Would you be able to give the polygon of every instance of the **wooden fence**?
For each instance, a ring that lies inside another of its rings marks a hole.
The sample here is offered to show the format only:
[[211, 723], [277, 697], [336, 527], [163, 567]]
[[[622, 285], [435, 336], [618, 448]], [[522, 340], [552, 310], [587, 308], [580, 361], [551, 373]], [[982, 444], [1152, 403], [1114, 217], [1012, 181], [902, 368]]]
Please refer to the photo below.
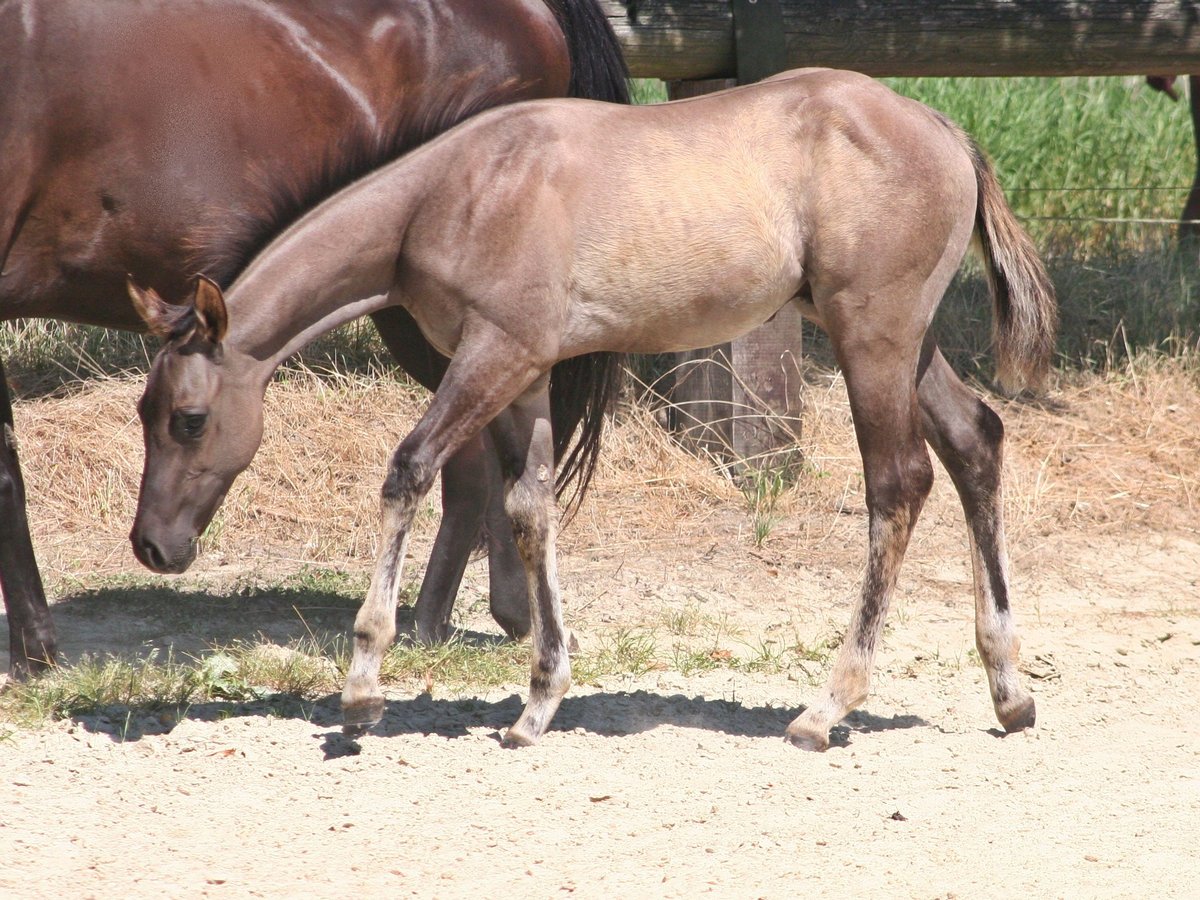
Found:
[[[806, 66], [850, 68], [875, 76], [914, 76], [1103, 75], [1200, 73], [1200, 2], [1185, 0], [1099, 0], [1075, 3], [1047, 0], [727, 0], [599, 0], [621, 42], [633, 77], [665, 79], [673, 99], [751, 81], [785, 69]], [[773, 463], [772, 449], [799, 436], [801, 331], [799, 315], [787, 307], [772, 322], [729, 344], [679, 355], [663, 390], [670, 395], [672, 425], [706, 450], [728, 458]], [[1200, 209], [1200, 164], [1193, 196]], [[1194, 118], [1200, 109], [1193, 97]]]

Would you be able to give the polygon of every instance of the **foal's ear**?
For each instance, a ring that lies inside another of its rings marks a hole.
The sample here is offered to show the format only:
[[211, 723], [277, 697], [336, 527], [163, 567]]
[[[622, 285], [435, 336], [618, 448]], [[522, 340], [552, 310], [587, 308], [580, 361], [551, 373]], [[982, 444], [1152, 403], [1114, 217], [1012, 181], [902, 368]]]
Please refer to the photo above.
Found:
[[153, 288], [143, 289], [134, 282], [132, 275], [128, 275], [126, 285], [128, 293], [135, 309], [146, 325], [149, 332], [154, 336], [165, 339], [170, 335], [175, 316], [173, 307], [159, 296]]
[[220, 343], [226, 335], [228, 321], [225, 303], [221, 289], [215, 282], [203, 275], [198, 275], [193, 298], [193, 305], [196, 315], [198, 331], [214, 344]]

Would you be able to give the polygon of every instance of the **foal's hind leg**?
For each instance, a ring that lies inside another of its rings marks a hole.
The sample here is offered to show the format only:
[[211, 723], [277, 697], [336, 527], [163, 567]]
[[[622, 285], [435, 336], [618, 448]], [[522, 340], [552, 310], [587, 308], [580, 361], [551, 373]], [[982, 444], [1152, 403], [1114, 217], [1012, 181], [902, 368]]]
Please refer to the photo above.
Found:
[[490, 428], [498, 449], [507, 487], [505, 507], [512, 524], [513, 533], [527, 573], [532, 628], [531, 639], [533, 652], [529, 700], [522, 714], [503, 739], [506, 747], [533, 745], [545, 731], [570, 684], [571, 673], [565, 629], [563, 625], [556, 567], [555, 541], [557, 517], [554, 487], [554, 458], [547, 387], [548, 379], [544, 378], [495, 419]]
[[918, 386], [924, 434], [952, 478], [961, 499], [969, 529], [976, 605], [976, 644], [987, 675], [997, 717], [1008, 733], [1035, 725], [1035, 699], [1022, 687], [1017, 669], [1019, 642], [1009, 604], [1008, 568], [1003, 525], [1001, 481], [1003, 426], [999, 417], [962, 384], [931, 340], [926, 340]]
[[864, 469], [869, 523], [868, 560], [861, 594], [828, 681], [817, 699], [786, 728], [789, 741], [805, 749], [826, 750], [830, 728], [867, 698], [876, 648], [905, 551], [920, 510], [932, 486], [932, 467], [919, 429], [915, 383], [916, 352], [907, 353], [888, 339], [860, 340], [853, 347], [834, 339], [844, 373]]

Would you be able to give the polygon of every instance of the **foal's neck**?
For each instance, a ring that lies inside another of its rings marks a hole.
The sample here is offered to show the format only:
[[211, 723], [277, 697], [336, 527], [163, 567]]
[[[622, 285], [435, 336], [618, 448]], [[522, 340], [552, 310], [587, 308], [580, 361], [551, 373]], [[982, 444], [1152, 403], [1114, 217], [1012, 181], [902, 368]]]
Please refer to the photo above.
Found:
[[386, 307], [404, 232], [417, 201], [415, 186], [421, 183], [420, 179], [396, 177], [393, 164], [361, 180], [314, 209], [286, 231], [255, 258], [231, 288], [226, 299], [229, 317], [228, 348], [251, 359], [265, 381], [283, 361], [313, 340], [343, 324]]

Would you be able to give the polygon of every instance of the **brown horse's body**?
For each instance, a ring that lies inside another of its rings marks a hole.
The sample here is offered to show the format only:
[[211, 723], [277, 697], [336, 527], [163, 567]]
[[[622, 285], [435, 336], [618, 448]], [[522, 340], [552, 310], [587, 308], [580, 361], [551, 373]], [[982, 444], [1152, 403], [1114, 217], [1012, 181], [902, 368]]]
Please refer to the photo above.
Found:
[[[183, 300], [197, 271], [228, 285], [255, 251], [299, 213], [359, 175], [481, 109], [516, 100], [568, 94], [620, 100], [624, 90], [619, 52], [593, 0], [266, 0], [252, 3], [235, 0], [0, 0], [0, 320], [37, 317], [124, 328], [143, 328], [125, 293], [128, 274], [174, 301]], [[0, 580], [8, 612], [12, 670], [18, 677], [54, 658], [54, 633], [29, 541], [8, 393], [0, 367]], [[436, 549], [419, 620], [425, 638], [443, 634], [465, 554], [478, 530], [485, 463], [475, 445], [466, 447], [448, 474], [448, 520], [462, 522]], [[445, 367], [401, 310], [387, 310], [375, 320], [397, 360], [427, 385], [435, 384]], [[528, 628], [523, 576], [494, 586], [494, 601], [516, 593], [520, 611], [505, 617], [505, 628], [518, 633]], [[521, 568], [512, 550], [494, 553]]]
[[811, 69], [707, 97], [653, 107], [612, 107], [576, 101], [541, 101], [489, 112], [351, 186], [289, 229], [247, 268], [224, 299], [215, 284], [200, 282], [190, 312], [166, 307], [152, 294], [134, 292], [150, 327], [170, 340], [155, 361], [141, 407], [148, 453], [133, 538], [166, 559], [188, 545], [232, 480], [254, 455], [258, 440], [232, 439], [219, 425], [234, 416], [261, 421], [262, 394], [276, 364], [319, 332], [382, 306], [400, 305], [410, 312], [432, 344], [453, 359], [431, 408], [395, 452], [383, 490], [384, 536], [370, 591], [356, 621], [354, 658], [342, 700], [349, 730], [376, 722], [384, 709], [377, 678], [381, 655], [392, 639], [399, 571], [415, 506], [449, 453], [489, 425], [508, 478], [506, 504], [529, 578], [534, 656], [529, 704], [506, 738], [510, 744], [532, 743], [543, 733], [570, 681], [555, 569], [553, 467], [546, 374], [560, 358], [601, 350], [665, 351], [725, 341], [763, 322], [789, 301], [828, 332], [845, 376], [864, 465], [871, 526], [863, 593], [827, 687], [787, 731], [796, 744], [823, 749], [831, 726], [866, 698], [873, 656], [904, 551], [933, 478], [926, 442], [951, 473], [966, 510], [976, 579], [977, 641], [998, 717], [1008, 731], [1032, 725], [1035, 703], [1019, 682], [1001, 513], [1001, 421], [955, 377], [926, 331], [975, 232], [993, 283], [999, 375], [1010, 384], [1037, 381], [1048, 367], [1056, 320], [1052, 289], [1037, 255], [1008, 208], [988, 164], [965, 135], [938, 114], [860, 75]]

